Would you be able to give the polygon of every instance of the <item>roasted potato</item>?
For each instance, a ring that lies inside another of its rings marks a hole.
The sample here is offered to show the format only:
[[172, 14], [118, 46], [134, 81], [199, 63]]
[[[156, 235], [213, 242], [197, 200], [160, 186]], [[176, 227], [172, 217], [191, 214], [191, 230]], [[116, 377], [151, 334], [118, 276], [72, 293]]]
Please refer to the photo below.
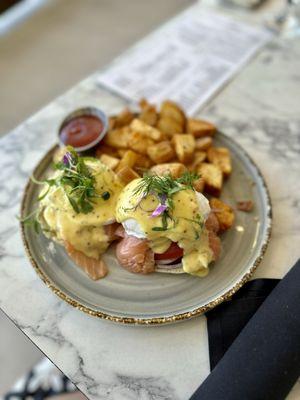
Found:
[[193, 162], [192, 163], [187, 165], [188, 170], [193, 171], [197, 171], [198, 166], [203, 162], [205, 161], [206, 157], [206, 152], [202, 151], [195, 151], [194, 156]]
[[166, 134], [168, 137], [172, 137], [174, 134], [179, 133], [183, 133], [183, 129], [180, 123], [173, 119], [167, 116], [163, 116], [161, 117], [160, 117], [157, 124], [157, 128], [162, 132]]
[[208, 148], [212, 146], [212, 142], [213, 142], [211, 137], [204, 137], [196, 139], [196, 143], [195, 147], [197, 151], [198, 150], [204, 151], [208, 149]]
[[146, 170], [150, 168], [153, 164], [153, 162], [146, 156], [139, 154], [137, 154], [137, 157], [135, 165], [135, 169], [140, 170]]
[[192, 134], [175, 134], [172, 139], [172, 141], [174, 145], [176, 154], [180, 162], [185, 163], [189, 163], [193, 161], [195, 148], [195, 140]]
[[121, 128], [112, 130], [107, 133], [104, 139], [104, 143], [109, 146], [116, 148], [128, 148], [129, 141], [130, 135], [131, 132], [129, 127], [125, 127]]
[[120, 161], [116, 169], [117, 172], [121, 170], [126, 166], [132, 168], [133, 168], [136, 162], [138, 156], [135, 152], [131, 150], [127, 150]]
[[127, 166], [124, 166], [122, 169], [117, 172], [117, 175], [121, 181], [125, 184], [127, 184], [133, 180], [141, 177], [140, 176], [140, 175], [136, 173], [133, 169]]
[[129, 125], [134, 118], [135, 117], [133, 112], [132, 112], [127, 108], [124, 109], [124, 110], [115, 117], [114, 126], [114, 128], [121, 128], [125, 126]]
[[171, 160], [175, 157], [175, 152], [173, 148], [173, 147], [169, 141], [163, 141], [161, 142], [148, 147], [147, 152], [150, 159], [154, 162], [158, 164], [167, 162]]
[[207, 152], [207, 157], [210, 162], [214, 164], [219, 166], [223, 173], [225, 177], [228, 177], [232, 171], [231, 158], [230, 153], [228, 149], [224, 147], [210, 147]]
[[213, 197], [210, 201], [210, 206], [217, 218], [220, 226], [220, 231], [224, 231], [228, 229], [233, 225], [234, 221], [234, 212], [232, 208], [228, 205], [223, 202], [219, 199]]
[[195, 138], [203, 137], [204, 136], [212, 136], [216, 133], [216, 129], [215, 125], [214, 125], [209, 122], [203, 120], [188, 118], [187, 123], [187, 132], [194, 135]]
[[194, 189], [198, 192], [203, 192], [205, 187], [205, 183], [204, 178], [200, 177], [200, 178], [195, 181], [194, 181], [193, 185]]
[[179, 178], [186, 170], [186, 168], [184, 164], [180, 163], [162, 163], [164, 164], [159, 164], [152, 167], [151, 170], [154, 173], [158, 175], [170, 175], [174, 178]]
[[101, 154], [99, 158], [101, 162], [110, 168], [114, 170], [118, 165], [120, 161], [119, 159], [114, 157], [107, 154]]
[[130, 127], [131, 131], [139, 133], [146, 137], [151, 139], [155, 141], [159, 141], [163, 140], [165, 136], [162, 132], [155, 128], [147, 124], [141, 120], [136, 118], [131, 122]]
[[216, 165], [208, 163], [201, 163], [198, 167], [197, 173], [204, 179], [205, 183], [205, 191], [208, 193], [217, 197], [219, 197], [221, 192], [223, 181], [223, 175], [221, 169]]
[[186, 118], [184, 112], [180, 107], [179, 105], [172, 101], [168, 100], [166, 100], [161, 104], [160, 115], [162, 118], [168, 117], [172, 119], [178, 123], [181, 127], [181, 132], [185, 131], [184, 130]]
[[151, 126], [155, 126], [158, 120], [158, 114], [155, 106], [150, 104], [144, 99], [143, 99], [139, 102], [140, 108], [141, 106], [141, 111], [139, 115], [139, 119]]
[[131, 131], [129, 137], [128, 147], [138, 153], [145, 155], [147, 155], [147, 148], [155, 143], [152, 139], [146, 137], [142, 134], [139, 132], [135, 132]]

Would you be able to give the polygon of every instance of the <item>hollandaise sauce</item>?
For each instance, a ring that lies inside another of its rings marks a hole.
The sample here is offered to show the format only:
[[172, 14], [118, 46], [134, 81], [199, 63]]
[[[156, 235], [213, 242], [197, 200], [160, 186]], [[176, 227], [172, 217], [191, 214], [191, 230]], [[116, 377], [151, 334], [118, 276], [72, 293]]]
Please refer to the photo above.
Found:
[[116, 209], [116, 220], [126, 226], [126, 221], [130, 220], [134, 220], [138, 225], [148, 240], [150, 246], [154, 253], [161, 254], [165, 252], [170, 246], [172, 242], [176, 242], [184, 251], [184, 255], [182, 261], [182, 265], [185, 272], [196, 275], [203, 276], [208, 273], [208, 265], [212, 258], [212, 253], [209, 247], [208, 236], [204, 225], [205, 217], [199, 204], [198, 195], [192, 188], [188, 188], [178, 191], [172, 195], [172, 209], [166, 209], [161, 215], [153, 216], [161, 203], [161, 198], [154, 193], [150, 193], [144, 195], [135, 189], [141, 184], [141, 179], [136, 179], [128, 184], [120, 194]]
[[[123, 187], [122, 183], [118, 180], [115, 174], [103, 164], [96, 159], [85, 161], [85, 163], [94, 178], [94, 186], [97, 196], [93, 198], [93, 208], [88, 213], [76, 212], [72, 206], [68, 197], [63, 187], [54, 185], [50, 187], [48, 194], [40, 201], [40, 220], [46, 234], [60, 242], [68, 242], [77, 250], [81, 251], [86, 255], [95, 259], [99, 259], [101, 255], [107, 248], [109, 244], [108, 238], [105, 230], [105, 226], [115, 221], [115, 209], [118, 197]], [[54, 177], [62, 173], [61, 171], [56, 171]]]

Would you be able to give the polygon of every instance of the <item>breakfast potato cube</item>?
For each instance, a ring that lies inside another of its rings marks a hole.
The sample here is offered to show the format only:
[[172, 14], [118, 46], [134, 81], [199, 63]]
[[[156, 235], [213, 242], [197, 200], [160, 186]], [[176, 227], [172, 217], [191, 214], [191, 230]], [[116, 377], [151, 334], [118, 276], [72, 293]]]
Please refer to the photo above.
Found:
[[189, 163], [193, 161], [194, 154], [195, 148], [195, 140], [192, 134], [175, 134], [173, 137], [173, 142], [175, 149], [175, 151], [180, 162], [185, 163]]
[[102, 154], [106, 154], [113, 157], [118, 158], [119, 156], [118, 151], [117, 149], [106, 145], [101, 143], [97, 148], [96, 151], [96, 157], [99, 158]]
[[170, 142], [168, 141], [163, 141], [161, 142], [148, 147], [147, 152], [150, 159], [154, 162], [158, 164], [167, 162], [171, 160], [175, 157], [175, 152]]
[[150, 139], [139, 132], [135, 132], [131, 131], [130, 134], [128, 143], [128, 147], [132, 150], [143, 155], [147, 155], [147, 148], [155, 143], [152, 139]]
[[221, 169], [216, 165], [208, 163], [201, 163], [198, 167], [197, 173], [204, 179], [205, 183], [205, 191], [210, 194], [219, 197], [221, 192], [223, 181], [223, 175]]
[[231, 158], [230, 153], [228, 149], [224, 147], [210, 147], [207, 152], [207, 157], [210, 162], [214, 164], [219, 166], [223, 173], [225, 177], [228, 177], [232, 171]]
[[202, 138], [196, 139], [196, 146], [195, 144], [196, 150], [206, 151], [204, 150], [206, 150], [212, 146], [212, 138], [210, 137], [204, 137]]
[[168, 117], [174, 120], [180, 125], [182, 130], [181, 132], [183, 132], [185, 124], [186, 118], [184, 112], [180, 107], [179, 105], [172, 101], [168, 100], [166, 100], [161, 104], [160, 115], [163, 117]]
[[153, 164], [153, 162], [146, 156], [139, 154], [137, 154], [137, 157], [135, 165], [135, 169], [140, 170], [148, 170]]
[[202, 151], [196, 151], [194, 154], [194, 158], [192, 163], [187, 166], [190, 171], [197, 171], [198, 166], [203, 162], [205, 161], [206, 157], [206, 152]]
[[129, 139], [130, 135], [130, 131], [129, 127], [122, 127], [124, 128], [115, 129], [107, 133], [104, 139], [104, 143], [109, 146], [116, 148], [127, 148], [128, 146]]
[[155, 174], [163, 176], [164, 175], [170, 175], [174, 178], [179, 178], [185, 171], [186, 173], [186, 168], [184, 164], [180, 163], [162, 163], [164, 164], [159, 164], [152, 167], [151, 170]]
[[140, 108], [141, 106], [141, 111], [139, 115], [139, 119], [151, 126], [155, 126], [158, 120], [158, 114], [155, 106], [150, 104], [144, 99], [143, 99], [139, 102]]
[[126, 166], [130, 167], [130, 168], [134, 166], [136, 162], [137, 157], [137, 153], [131, 150], [127, 150], [124, 154], [122, 158], [119, 163], [118, 167], [116, 169], [117, 173], [119, 171]]
[[105, 154], [101, 154], [99, 158], [101, 162], [110, 168], [114, 170], [118, 165], [120, 161], [119, 159], [109, 155]]
[[216, 131], [216, 126], [211, 123], [203, 120], [188, 118], [187, 123], [187, 132], [193, 134], [195, 138], [203, 137], [204, 136], [212, 136], [214, 135]]
[[117, 150], [118, 156], [122, 158], [124, 155], [128, 150], [124, 148], [123, 149], [119, 149]]
[[234, 212], [232, 208], [228, 205], [223, 202], [219, 199], [213, 197], [210, 201], [210, 206], [217, 218], [220, 226], [220, 231], [224, 231], [228, 229], [233, 225], [234, 221]]
[[122, 169], [117, 172], [117, 175], [122, 182], [127, 185], [130, 182], [135, 179], [140, 178], [140, 175], [136, 173], [133, 169], [127, 166], [124, 166]]
[[203, 192], [205, 187], [205, 183], [204, 178], [200, 177], [200, 178], [195, 181], [194, 181], [193, 185], [194, 189], [198, 192]]
[[155, 141], [159, 141], [163, 140], [165, 135], [162, 132], [155, 128], [147, 124], [141, 120], [136, 118], [131, 122], [130, 127], [133, 132], [137, 132], [148, 138], [149, 138]]
[[134, 118], [135, 116], [133, 112], [132, 112], [127, 108], [124, 109], [124, 110], [115, 117], [114, 126], [114, 128], [121, 128], [125, 126], [129, 125]]
[[157, 126], [158, 129], [169, 137], [172, 137], [174, 134], [179, 133], [183, 133], [183, 128], [180, 123], [173, 119], [167, 116], [166, 117], [162, 116], [163, 117], [160, 117], [158, 121]]

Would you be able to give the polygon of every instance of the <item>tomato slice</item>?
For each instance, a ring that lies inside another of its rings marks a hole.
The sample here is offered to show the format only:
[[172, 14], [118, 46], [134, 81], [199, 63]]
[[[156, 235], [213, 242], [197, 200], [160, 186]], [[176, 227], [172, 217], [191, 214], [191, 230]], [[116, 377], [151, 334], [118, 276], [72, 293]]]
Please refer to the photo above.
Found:
[[164, 253], [160, 254], [154, 254], [155, 260], [177, 259], [183, 256], [183, 249], [182, 249], [174, 242], [172, 242], [172, 243], [170, 246]]

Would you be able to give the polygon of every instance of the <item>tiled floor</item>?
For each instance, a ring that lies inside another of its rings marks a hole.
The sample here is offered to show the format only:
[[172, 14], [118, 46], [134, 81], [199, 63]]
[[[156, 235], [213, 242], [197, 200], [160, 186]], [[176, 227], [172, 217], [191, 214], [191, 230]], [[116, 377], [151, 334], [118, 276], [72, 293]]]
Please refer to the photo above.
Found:
[[[15, 127], [16, 125], [81, 79], [100, 68], [133, 43], [189, 4], [190, 0], [115, 0], [49, 0], [46, 6], [42, 8], [21, 25], [0, 40], [0, 135]], [[41, 354], [29, 341], [0, 311], [0, 394], [10, 387], [16, 378], [40, 359]]]

